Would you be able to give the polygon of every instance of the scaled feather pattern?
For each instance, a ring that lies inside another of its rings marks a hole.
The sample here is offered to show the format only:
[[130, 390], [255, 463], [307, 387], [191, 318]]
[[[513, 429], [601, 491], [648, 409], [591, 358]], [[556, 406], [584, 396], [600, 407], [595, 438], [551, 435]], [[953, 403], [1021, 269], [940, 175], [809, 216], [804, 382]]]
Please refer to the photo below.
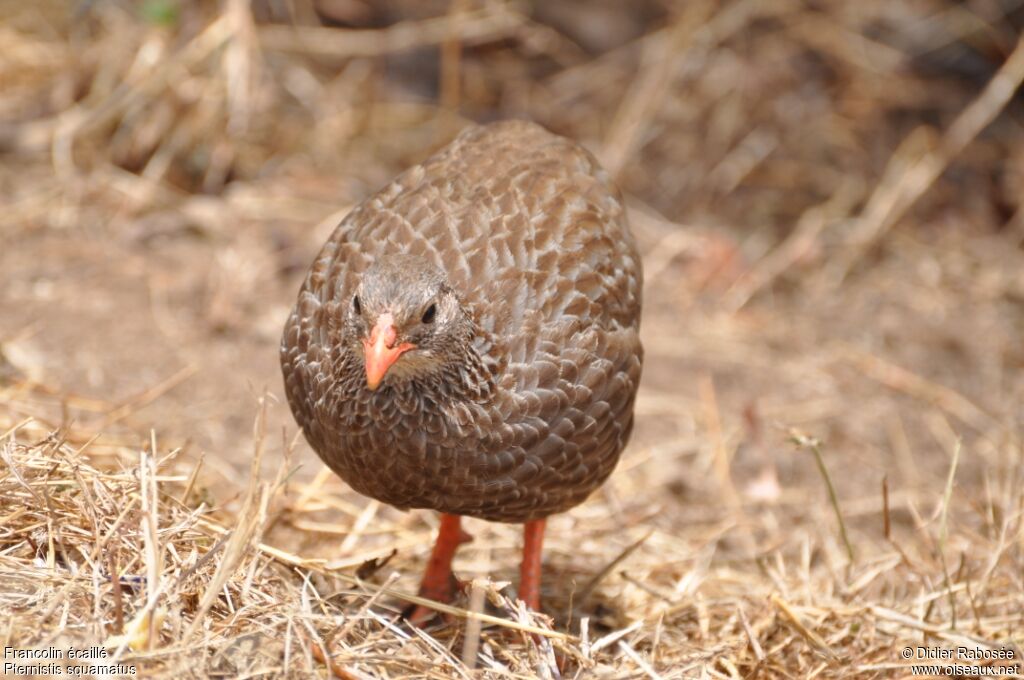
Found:
[[[327, 465], [357, 491], [402, 509], [421, 508], [503, 522], [526, 522], [577, 506], [610, 475], [630, 434], [643, 354], [639, 338], [642, 281], [641, 264], [618, 191], [592, 156], [578, 145], [529, 122], [512, 121], [474, 127], [356, 207], [334, 231], [312, 265], [283, 333], [281, 359], [288, 402], [309, 443]], [[395, 361], [376, 390], [368, 388], [363, 348], [372, 327], [384, 315], [394, 322], [398, 341], [413, 347]]]

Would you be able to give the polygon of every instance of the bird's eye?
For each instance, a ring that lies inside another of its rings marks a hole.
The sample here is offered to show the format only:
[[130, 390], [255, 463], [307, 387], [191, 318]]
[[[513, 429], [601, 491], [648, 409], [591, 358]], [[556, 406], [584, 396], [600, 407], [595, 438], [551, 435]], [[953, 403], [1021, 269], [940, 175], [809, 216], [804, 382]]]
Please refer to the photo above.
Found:
[[436, 312], [436, 304], [431, 304], [424, 312], [422, 318], [422, 322], [426, 324], [431, 324], [435, 320]]
[[357, 295], [352, 298], [352, 304], [355, 314], [360, 315], [362, 311], [359, 297]]

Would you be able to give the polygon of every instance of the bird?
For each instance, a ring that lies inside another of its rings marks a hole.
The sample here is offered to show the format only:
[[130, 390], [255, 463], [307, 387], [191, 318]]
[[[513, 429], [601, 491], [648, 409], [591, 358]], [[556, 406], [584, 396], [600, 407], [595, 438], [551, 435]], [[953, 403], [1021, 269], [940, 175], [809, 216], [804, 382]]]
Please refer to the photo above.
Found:
[[[542, 547], [547, 517], [578, 505], [608, 479], [631, 435], [644, 354], [639, 335], [642, 300], [642, 265], [620, 192], [592, 154], [578, 144], [529, 121], [510, 120], [465, 128], [451, 143], [355, 206], [328, 238], [307, 273], [281, 338], [280, 359], [287, 401], [307, 441], [325, 464], [355, 491], [402, 510], [429, 509], [441, 513], [439, 530], [418, 591], [423, 598], [452, 603], [458, 587], [451, 567], [458, 546], [469, 538], [460, 525], [463, 517], [525, 525], [518, 597], [532, 610], [540, 611]], [[421, 623], [433, 613], [420, 605], [407, 618]]]

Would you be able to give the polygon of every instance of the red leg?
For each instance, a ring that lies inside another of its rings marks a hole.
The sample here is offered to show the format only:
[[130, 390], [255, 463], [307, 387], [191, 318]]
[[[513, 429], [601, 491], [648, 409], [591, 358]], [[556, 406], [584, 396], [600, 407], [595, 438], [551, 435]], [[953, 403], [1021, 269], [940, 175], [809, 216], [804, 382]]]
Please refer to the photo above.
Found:
[[524, 527], [524, 542], [519, 593], [519, 597], [532, 611], [540, 611], [540, 589], [542, 544], [546, 520], [542, 519], [527, 522]]
[[[461, 531], [459, 515], [441, 514], [440, 529], [421, 583], [419, 594], [425, 598], [446, 603], [454, 600], [456, 585], [451, 566], [456, 550], [460, 544], [469, 540], [469, 536]], [[414, 623], [422, 623], [428, 620], [434, 615], [434, 611], [426, 607], [416, 606], [407, 618]]]

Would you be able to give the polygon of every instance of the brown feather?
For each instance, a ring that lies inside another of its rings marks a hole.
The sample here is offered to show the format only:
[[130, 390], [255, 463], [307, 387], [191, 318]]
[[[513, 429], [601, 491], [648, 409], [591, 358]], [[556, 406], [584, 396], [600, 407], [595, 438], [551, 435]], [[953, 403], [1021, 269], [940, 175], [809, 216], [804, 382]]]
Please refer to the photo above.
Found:
[[[359, 492], [401, 508], [425, 508], [497, 521], [523, 522], [563, 511], [583, 501], [612, 471], [632, 429], [634, 402], [643, 354], [638, 335], [642, 279], [640, 262], [618, 192], [590, 154], [579, 146], [530, 123], [515, 121], [470, 128], [445, 148], [357, 206], [336, 229], [313, 264], [283, 334], [281, 358], [288, 401], [310, 444], [330, 467]], [[395, 314], [401, 335], [420, 347], [399, 357], [376, 392], [366, 388], [361, 343], [375, 315], [384, 309]], [[437, 303], [437, 322], [423, 323], [425, 307]], [[359, 315], [352, 301], [360, 295]]]

